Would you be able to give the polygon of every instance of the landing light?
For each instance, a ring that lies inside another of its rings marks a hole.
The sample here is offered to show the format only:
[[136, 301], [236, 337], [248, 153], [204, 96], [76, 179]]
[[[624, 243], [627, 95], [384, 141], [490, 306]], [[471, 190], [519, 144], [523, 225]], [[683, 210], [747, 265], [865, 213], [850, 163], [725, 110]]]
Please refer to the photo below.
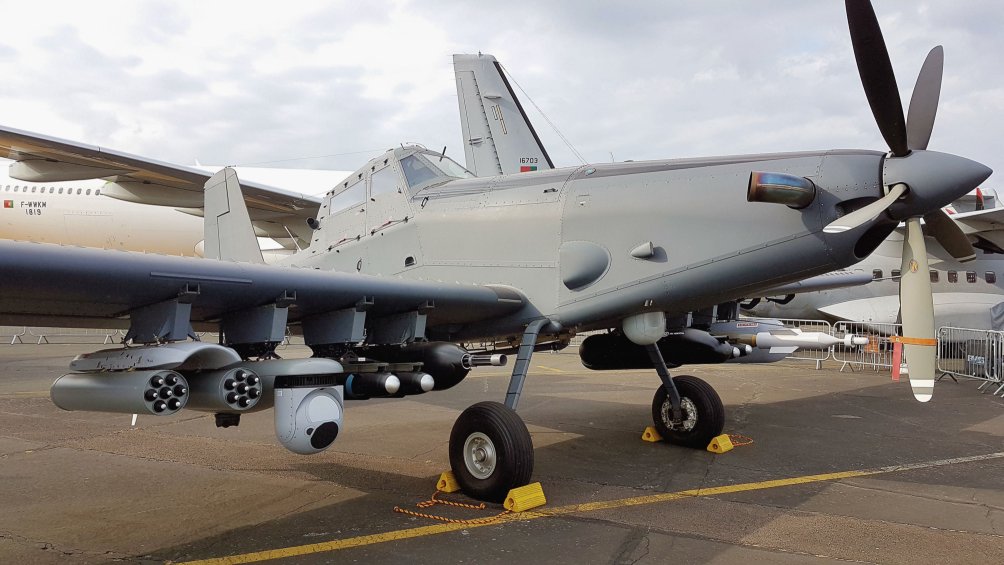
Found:
[[751, 172], [748, 188], [747, 197], [748, 202], [762, 202], [783, 204], [795, 209], [805, 208], [813, 202], [816, 192], [816, 187], [812, 181], [806, 178], [783, 173], [761, 172]]

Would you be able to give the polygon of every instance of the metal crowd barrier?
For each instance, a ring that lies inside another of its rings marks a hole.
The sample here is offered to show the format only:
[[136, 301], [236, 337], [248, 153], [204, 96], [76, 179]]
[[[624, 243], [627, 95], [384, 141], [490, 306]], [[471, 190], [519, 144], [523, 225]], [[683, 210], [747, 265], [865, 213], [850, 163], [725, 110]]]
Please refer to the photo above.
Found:
[[938, 349], [937, 370], [945, 375], [962, 377], [984, 381], [977, 389], [982, 391], [993, 390], [992, 394], [1004, 393], [1004, 332], [950, 327], [941, 327], [938, 332]]
[[12, 345], [16, 343], [24, 343], [22, 337], [26, 335], [27, 328], [23, 326], [18, 327], [10, 326], [0, 326], [0, 339], [7, 340], [8, 336], [10, 339], [10, 344]]
[[848, 347], [841, 345], [833, 346], [831, 354], [833, 359], [841, 363], [841, 373], [846, 367], [855, 370], [855, 365], [859, 369], [863, 369], [867, 366], [876, 371], [885, 368], [892, 369], [893, 347], [890, 336], [901, 334], [901, 324], [856, 322], [837, 322], [833, 328], [833, 337], [842, 338], [850, 334], [868, 338], [868, 343], [863, 346]]
[[71, 344], [78, 343], [95, 343], [108, 344], [119, 343], [125, 335], [124, 330], [110, 329], [70, 328], [38, 327], [28, 328], [28, 333], [39, 345], [55, 343]]
[[[822, 320], [792, 319], [783, 319], [777, 319], [783, 323], [784, 327], [792, 329], [798, 329], [804, 332], [817, 332], [832, 335], [833, 327], [829, 322]], [[800, 348], [786, 358], [788, 359], [815, 361], [816, 370], [821, 369], [823, 361], [831, 357], [831, 348], [817, 349], [810, 349]]]

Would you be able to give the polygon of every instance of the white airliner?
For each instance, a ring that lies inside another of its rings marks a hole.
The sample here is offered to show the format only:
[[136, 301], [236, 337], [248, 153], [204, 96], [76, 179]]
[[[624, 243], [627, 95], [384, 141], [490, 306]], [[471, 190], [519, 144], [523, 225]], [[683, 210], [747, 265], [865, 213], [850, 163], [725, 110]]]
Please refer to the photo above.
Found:
[[[201, 208], [187, 208], [162, 205], [153, 206], [120, 199], [112, 183], [103, 179], [92, 179], [57, 182], [29, 182], [0, 173], [0, 197], [4, 201], [0, 213], [0, 238], [147, 252], [187, 256], [201, 256], [203, 225]], [[243, 178], [262, 184], [314, 196], [323, 194], [343, 180], [350, 172], [330, 170], [255, 168], [238, 168]], [[262, 244], [273, 256], [285, 253], [284, 247], [295, 247], [294, 238], [275, 237], [272, 241], [263, 238]], [[198, 166], [210, 175], [223, 167]]]

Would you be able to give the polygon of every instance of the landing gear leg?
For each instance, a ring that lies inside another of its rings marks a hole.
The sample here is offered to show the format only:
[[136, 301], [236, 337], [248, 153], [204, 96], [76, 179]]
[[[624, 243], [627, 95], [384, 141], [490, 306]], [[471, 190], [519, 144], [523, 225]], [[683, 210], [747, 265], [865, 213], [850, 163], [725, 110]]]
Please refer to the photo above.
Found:
[[466, 409], [455, 422], [449, 441], [449, 453], [452, 472], [465, 493], [473, 498], [493, 502], [501, 502], [511, 489], [528, 484], [533, 471], [533, 447], [531, 437], [524, 423], [515, 411], [520, 397], [538, 335], [549, 320], [541, 319], [531, 322], [525, 330], [513, 369], [504, 405], [497, 402], [481, 402]]
[[720, 435], [724, 427], [724, 406], [719, 396], [710, 384], [696, 377], [685, 375], [671, 378], [657, 345], [648, 345], [647, 349], [663, 384], [654, 395], [652, 410], [654, 425], [661, 436], [671, 443], [687, 447], [702, 449], [706, 447], [714, 437]]

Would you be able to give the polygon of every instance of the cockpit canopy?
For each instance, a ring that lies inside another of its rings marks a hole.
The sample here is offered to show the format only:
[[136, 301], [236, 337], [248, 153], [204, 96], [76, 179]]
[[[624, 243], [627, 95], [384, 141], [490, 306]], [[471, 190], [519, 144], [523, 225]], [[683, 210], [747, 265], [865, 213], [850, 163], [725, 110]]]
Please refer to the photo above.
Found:
[[329, 193], [330, 200], [327, 214], [332, 215], [362, 204], [368, 198], [374, 201], [382, 195], [393, 193], [411, 195], [423, 188], [460, 178], [473, 178], [473, 174], [444, 154], [428, 150], [418, 145], [409, 145], [390, 150], [369, 162], [346, 179]]

